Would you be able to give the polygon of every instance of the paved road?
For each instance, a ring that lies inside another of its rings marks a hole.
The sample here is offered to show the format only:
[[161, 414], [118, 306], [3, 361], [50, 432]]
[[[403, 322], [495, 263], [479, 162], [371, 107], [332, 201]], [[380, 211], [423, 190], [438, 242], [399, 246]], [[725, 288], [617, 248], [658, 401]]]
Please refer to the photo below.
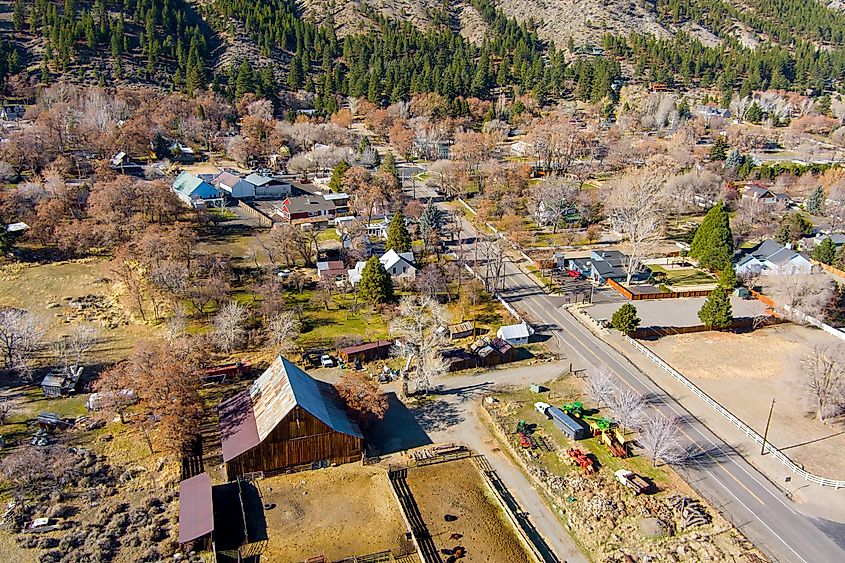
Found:
[[[545, 326], [559, 349], [575, 362], [580, 357], [582, 369], [606, 365], [623, 383], [642, 396], [650, 399], [652, 407], [667, 415], [679, 418], [688, 446], [700, 452], [680, 469], [687, 482], [707, 498], [757, 546], [775, 560], [805, 563], [821, 563], [845, 561], [845, 550], [815, 525], [810, 518], [800, 513], [781, 491], [734, 450], [702, 424], [681, 405], [614, 349], [586, 329], [567, 311], [560, 308], [563, 302], [548, 295], [511, 260], [507, 259], [502, 297], [526, 315], [532, 323]], [[463, 221], [463, 238], [475, 239], [477, 233], [473, 225]]]
[[[504, 291], [502, 297], [526, 314], [531, 322], [546, 326], [560, 350], [573, 360], [582, 359], [581, 367], [588, 368], [605, 364], [623, 382], [640, 395], [652, 399], [652, 407], [669, 416], [679, 417], [683, 424], [683, 431], [689, 446], [700, 452], [681, 469], [688, 483], [709, 499], [756, 545], [776, 560], [808, 563], [845, 561], [845, 551], [813, 524], [811, 520], [797, 511], [783, 493], [725, 443], [704, 426], [624, 357], [582, 326], [569, 312], [559, 308], [562, 303], [546, 293], [509, 258], [505, 265]], [[470, 236], [474, 236], [473, 227], [465, 223], [465, 229]]]

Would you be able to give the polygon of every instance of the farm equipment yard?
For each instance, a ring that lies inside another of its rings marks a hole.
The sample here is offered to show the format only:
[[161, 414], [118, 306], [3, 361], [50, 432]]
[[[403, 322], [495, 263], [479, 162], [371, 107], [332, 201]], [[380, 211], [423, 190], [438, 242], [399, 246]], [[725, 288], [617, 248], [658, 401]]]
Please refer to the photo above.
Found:
[[529, 476], [592, 561], [623, 561], [626, 554], [635, 560], [684, 561], [764, 561], [763, 555], [700, 497], [668, 466], [654, 466], [636, 445], [636, 433], [624, 431], [602, 411], [576, 401], [581, 398], [574, 378], [565, 376], [547, 385], [549, 389], [542, 393], [514, 388], [495, 393], [482, 404], [498, 440]]

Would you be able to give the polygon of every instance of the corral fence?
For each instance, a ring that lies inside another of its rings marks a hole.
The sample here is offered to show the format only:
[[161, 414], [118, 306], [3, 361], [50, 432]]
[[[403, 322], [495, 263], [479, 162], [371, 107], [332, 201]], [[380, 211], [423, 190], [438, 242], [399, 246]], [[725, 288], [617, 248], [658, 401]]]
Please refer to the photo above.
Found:
[[[650, 350], [632, 338], [624, 336], [627, 341], [650, 360], [668, 373], [744, 433], [757, 444], [763, 446], [764, 442], [763, 437], [721, 405], [683, 375], [668, 364]], [[788, 468], [792, 473], [804, 478], [806, 481], [814, 483], [824, 487], [831, 487], [836, 489], [845, 488], [845, 481], [829, 479], [812, 474], [798, 465], [777, 448], [767, 441], [765, 441], [764, 451], [770, 454]]]
[[669, 326], [658, 326], [640, 327], [629, 335], [634, 339], [645, 340], [673, 335], [711, 331], [740, 332], [746, 332], [754, 330], [761, 327], [786, 322], [785, 320], [772, 316], [765, 316], [767, 317], [755, 318], [745, 317], [734, 319], [729, 326], [721, 329], [716, 329], [703, 325], [681, 326], [677, 327]]

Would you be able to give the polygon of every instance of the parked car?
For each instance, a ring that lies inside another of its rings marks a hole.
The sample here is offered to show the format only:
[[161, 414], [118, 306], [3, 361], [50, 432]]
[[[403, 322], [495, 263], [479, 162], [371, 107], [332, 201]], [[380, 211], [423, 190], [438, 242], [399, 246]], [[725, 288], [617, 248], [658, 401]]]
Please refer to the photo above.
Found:
[[581, 279], [583, 276], [579, 271], [575, 270], [567, 270], [567, 275], [570, 277], [577, 279]]
[[320, 363], [322, 367], [334, 367], [334, 362], [332, 358], [327, 354], [323, 354], [320, 358]]
[[285, 278], [291, 275], [291, 273], [292, 273], [290, 269], [285, 269], [281, 270], [277, 273], [278, 277], [283, 278]]

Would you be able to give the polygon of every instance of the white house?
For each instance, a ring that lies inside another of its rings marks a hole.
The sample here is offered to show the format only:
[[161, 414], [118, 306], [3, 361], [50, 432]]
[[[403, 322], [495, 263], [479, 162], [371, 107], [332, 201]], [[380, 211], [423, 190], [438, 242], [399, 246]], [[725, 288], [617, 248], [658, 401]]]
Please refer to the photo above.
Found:
[[251, 199], [255, 197], [255, 186], [234, 174], [227, 172], [223, 172], [212, 180], [210, 183], [221, 191], [226, 193], [229, 197], [236, 199]]
[[751, 273], [762, 275], [786, 275], [809, 274], [813, 273], [813, 264], [805, 255], [771, 240], [765, 240], [744, 255], [737, 263], [735, 267], [736, 273], [740, 275]]
[[[414, 261], [414, 257], [412, 252], [406, 252], [398, 253], [392, 249], [390, 249], [378, 259], [382, 264], [392, 279], [415, 278], [417, 270]], [[365, 260], [356, 263], [355, 268], [348, 270], [348, 278], [350, 283], [354, 286], [360, 281], [363, 270], [366, 264]]]
[[523, 322], [515, 325], [508, 325], [500, 327], [497, 332], [497, 337], [505, 341], [514, 346], [527, 344], [530, 337], [534, 332], [533, 328]]
[[394, 250], [390, 249], [383, 255], [379, 259], [382, 264], [389, 274], [394, 278], [404, 277], [415, 278], [417, 270], [414, 261], [414, 257], [412, 252], [404, 252], [398, 253]]

